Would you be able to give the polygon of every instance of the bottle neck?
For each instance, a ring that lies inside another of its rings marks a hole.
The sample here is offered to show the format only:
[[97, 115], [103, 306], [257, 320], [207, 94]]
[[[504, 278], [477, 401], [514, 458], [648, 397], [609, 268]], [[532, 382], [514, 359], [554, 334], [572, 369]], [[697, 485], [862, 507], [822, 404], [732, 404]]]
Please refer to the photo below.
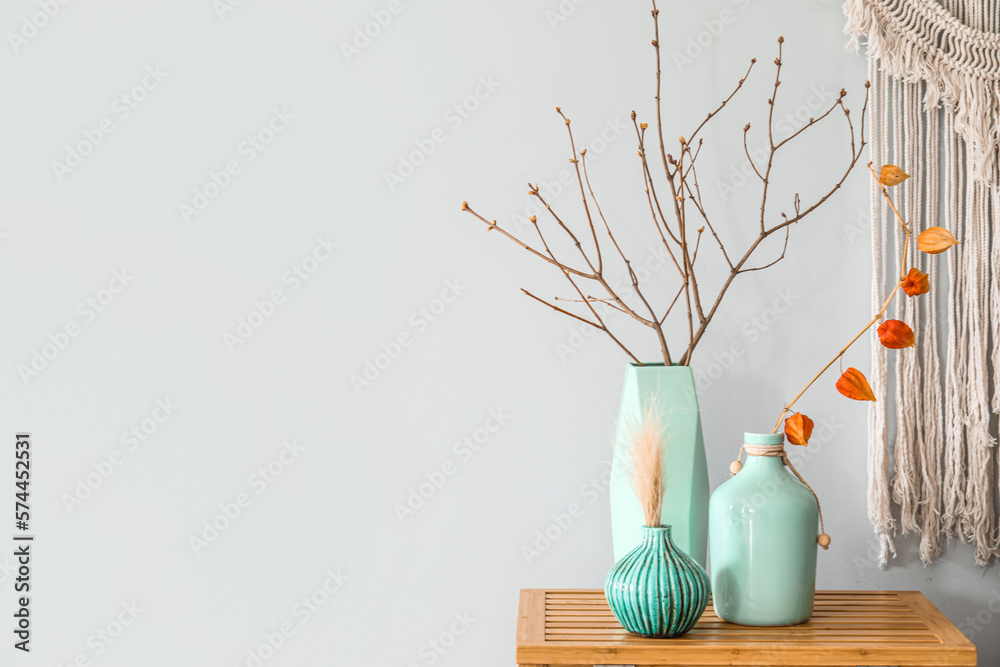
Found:
[[749, 445], [744, 445], [744, 449], [747, 454], [746, 462], [744, 466], [746, 468], [761, 470], [777, 470], [784, 467], [783, 455], [785, 450], [783, 444], [773, 445]]
[[653, 527], [643, 526], [643, 543], [657, 542], [657, 541], [661, 542], [670, 537], [671, 531], [671, 526], [667, 525], [657, 527]]

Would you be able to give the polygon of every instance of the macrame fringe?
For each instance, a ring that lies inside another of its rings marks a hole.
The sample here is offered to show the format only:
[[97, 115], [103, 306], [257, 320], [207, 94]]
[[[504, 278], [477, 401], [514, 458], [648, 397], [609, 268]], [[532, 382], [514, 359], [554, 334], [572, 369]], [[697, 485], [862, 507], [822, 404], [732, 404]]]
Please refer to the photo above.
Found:
[[860, 37], [867, 37], [868, 57], [879, 61], [884, 69], [908, 83], [926, 81], [924, 101], [927, 109], [935, 109], [942, 103], [954, 113], [955, 129], [965, 140], [970, 152], [969, 159], [976, 180], [995, 182], [1000, 137], [997, 126], [1000, 107], [1000, 34], [983, 31], [987, 26], [996, 31], [996, 2], [986, 11], [983, 0], [966, 0], [978, 26], [964, 24], [943, 6], [932, 0], [847, 0], [843, 6], [849, 20], [844, 31], [851, 35], [847, 48], [857, 51]]
[[[895, 368], [873, 332], [871, 384], [878, 400], [869, 409], [868, 514], [878, 540], [883, 564], [895, 553], [895, 532], [920, 534], [920, 559], [927, 564], [941, 557], [945, 536], [957, 537], [972, 544], [977, 564], [985, 565], [1000, 554], [995, 503], [1000, 477], [991, 420], [1000, 410], [1000, 168], [1000, 1], [974, 0], [846, 0], [848, 48], [856, 51], [863, 37], [867, 43], [871, 89], [872, 164], [894, 163], [915, 175], [894, 190], [900, 211], [918, 230], [941, 224], [963, 241], [948, 252], [946, 259], [920, 253], [914, 247], [900, 266], [903, 235], [876, 187], [872, 189], [872, 304], [878, 308], [905, 268], [916, 266], [941, 287], [923, 299], [901, 298], [894, 316], [908, 322], [919, 334], [919, 347], [894, 354]], [[948, 327], [943, 370], [937, 325], [943, 307]], [[889, 385], [894, 387], [895, 432], [890, 445]], [[946, 294], [941, 274], [946, 262], [948, 279]]]

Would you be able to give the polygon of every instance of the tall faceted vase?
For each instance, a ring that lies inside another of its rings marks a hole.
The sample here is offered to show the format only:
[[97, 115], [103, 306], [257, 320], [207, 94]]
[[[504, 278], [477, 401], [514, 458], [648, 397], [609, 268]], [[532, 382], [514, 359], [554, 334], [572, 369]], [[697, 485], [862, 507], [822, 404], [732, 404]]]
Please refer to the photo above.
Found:
[[748, 453], [746, 463], [738, 473], [714, 490], [710, 505], [711, 573], [714, 611], [719, 617], [731, 623], [753, 626], [777, 626], [798, 624], [808, 620], [813, 610], [819, 529], [817, 502], [812, 492], [787, 469], [781, 456], [784, 440], [783, 434], [746, 434], [744, 438]]
[[668, 638], [680, 636], [688, 632], [702, 614], [707, 604], [709, 595], [709, 577], [701, 566], [673, 544], [670, 526], [654, 527], [641, 526], [642, 542], [614, 566], [605, 579], [605, 593], [609, 606], [626, 631], [646, 637]]
[[708, 533], [709, 482], [699, 409], [692, 370], [687, 366], [667, 366], [661, 362], [641, 365], [632, 363], [626, 371], [618, 422], [610, 481], [611, 516], [614, 558], [618, 562], [643, 541], [644, 515], [632, 487], [630, 472], [632, 467], [628, 437], [640, 421], [648, 401], [655, 401], [664, 419], [667, 439], [664, 468], [668, 483], [662, 504], [661, 525], [671, 525], [675, 545], [705, 568]]

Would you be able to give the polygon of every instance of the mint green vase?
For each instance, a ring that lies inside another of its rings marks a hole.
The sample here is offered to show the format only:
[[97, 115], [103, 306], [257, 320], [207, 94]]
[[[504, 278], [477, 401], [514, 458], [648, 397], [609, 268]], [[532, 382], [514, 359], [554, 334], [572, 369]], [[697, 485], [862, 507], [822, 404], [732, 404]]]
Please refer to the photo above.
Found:
[[672, 543], [670, 526], [652, 528], [641, 526], [642, 542], [610, 569], [605, 582], [605, 594], [610, 608], [623, 627], [630, 632], [645, 637], [667, 638], [680, 636], [688, 632], [702, 614], [707, 604], [709, 595], [709, 579], [704, 569]]
[[812, 614], [815, 591], [818, 527], [818, 505], [813, 493], [787, 469], [781, 456], [775, 456], [783, 451], [784, 434], [761, 434], [745, 433], [744, 441], [748, 448], [746, 463], [738, 473], [718, 487], [712, 495], [710, 506], [711, 578], [715, 613], [725, 621], [748, 626], [783, 626], [805, 622]]
[[610, 483], [611, 516], [614, 558], [618, 562], [642, 542], [644, 518], [642, 510], [633, 490], [630, 475], [632, 468], [628, 437], [635, 425], [640, 422], [648, 401], [655, 401], [664, 420], [667, 441], [664, 468], [667, 482], [660, 525], [671, 525], [674, 544], [704, 567], [706, 563], [708, 528], [709, 483], [699, 408], [692, 371], [689, 366], [667, 366], [662, 363], [652, 363], [641, 366], [633, 363], [627, 366], [619, 415]]

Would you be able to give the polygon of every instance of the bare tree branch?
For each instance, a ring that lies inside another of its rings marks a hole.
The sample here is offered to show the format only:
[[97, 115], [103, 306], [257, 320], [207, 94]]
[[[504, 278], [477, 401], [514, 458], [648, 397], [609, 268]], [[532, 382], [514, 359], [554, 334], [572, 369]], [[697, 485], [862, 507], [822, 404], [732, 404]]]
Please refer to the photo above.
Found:
[[571, 127], [571, 122], [563, 113], [558, 106], [555, 111], [564, 119], [570, 143], [572, 155], [571, 161], [574, 166], [584, 209], [591, 232], [597, 255], [598, 266], [595, 273], [600, 273], [603, 267], [603, 263], [600, 245], [598, 241], [595, 226], [590, 211], [579, 164], [579, 159], [576, 152], [575, 143]]
[[599, 215], [605, 227], [606, 232], [619, 254], [627, 269], [632, 287], [635, 294], [640, 299], [650, 315], [653, 329], [655, 330], [665, 363], [671, 364], [671, 357], [665, 336], [662, 327], [662, 321], [658, 320], [655, 312], [640, 289], [637, 276], [632, 268], [631, 263], [625, 255], [614, 236], [591, 186], [586, 163], [586, 148], [581, 153], [581, 161], [583, 165], [583, 172], [587, 187]]
[[[774, 120], [783, 63], [783, 37], [779, 37], [773, 88], [768, 102], [767, 157], [755, 160], [749, 149], [749, 123], [743, 127], [743, 149], [762, 186], [757, 235], [737, 260], [731, 255], [713, 223], [702, 196], [696, 165], [703, 143], [698, 133], [738, 94], [757, 60], [753, 58], [744, 76], [721, 104], [708, 114], [687, 139], [680, 137], [677, 158], [667, 153], [663, 125], [661, 52], [659, 42], [659, 12], [655, 0], [651, 0], [656, 64], [656, 127], [664, 177], [673, 207], [669, 218], [665, 213], [666, 203], [658, 191], [659, 174], [654, 177], [647, 158], [645, 139], [646, 123], [639, 123], [632, 112], [647, 203], [658, 236], [681, 280], [675, 295], [661, 316], [647, 299], [639, 276], [619, 243], [597, 199], [588, 174], [586, 149], [578, 153], [570, 120], [557, 106], [567, 131], [577, 183], [594, 255], [587, 251], [566, 220], [559, 216], [541, 193], [538, 185], [530, 185], [529, 193], [541, 203], [584, 260], [585, 268], [570, 266], [555, 256], [535, 216], [529, 218], [535, 227], [541, 246], [531, 245], [474, 211], [464, 201], [461, 208], [532, 254], [559, 269], [579, 298], [556, 297], [556, 301], [582, 304], [589, 313], [582, 317], [524, 290], [527, 295], [553, 309], [603, 331], [636, 363], [640, 361], [610, 330], [595, 305], [606, 306], [655, 330], [665, 364], [674, 360], [668, 347], [664, 328], [666, 320], [682, 297], [686, 307], [688, 342], [677, 364], [689, 365], [694, 351], [737, 275], [768, 269], [786, 258], [792, 226], [826, 203], [843, 184], [858, 162], [865, 148], [865, 120], [870, 90], [867, 83], [859, 137], [845, 102], [847, 93], [843, 90], [829, 109], [783, 139], [775, 141]], [[778, 151], [814, 126], [826, 121], [840, 107], [848, 126], [851, 155], [840, 178], [814, 202], [803, 209], [799, 196], [795, 194], [793, 215], [782, 213], [780, 222], [768, 222], [767, 202]], [[709, 230], [730, 270], [706, 311], [696, 269], [704, 231]], [[613, 286], [605, 275], [603, 244], [609, 241], [626, 269], [631, 290], [649, 317], [638, 314], [617, 291], [626, 289], [618, 282]], [[751, 266], [759, 248], [766, 240], [784, 229], [784, 238], [780, 255], [766, 264]], [[607, 296], [584, 293], [580, 280], [596, 282]], [[692, 206], [703, 224], [689, 234], [688, 205]], [[606, 236], [598, 234], [596, 217], [600, 218]]]

